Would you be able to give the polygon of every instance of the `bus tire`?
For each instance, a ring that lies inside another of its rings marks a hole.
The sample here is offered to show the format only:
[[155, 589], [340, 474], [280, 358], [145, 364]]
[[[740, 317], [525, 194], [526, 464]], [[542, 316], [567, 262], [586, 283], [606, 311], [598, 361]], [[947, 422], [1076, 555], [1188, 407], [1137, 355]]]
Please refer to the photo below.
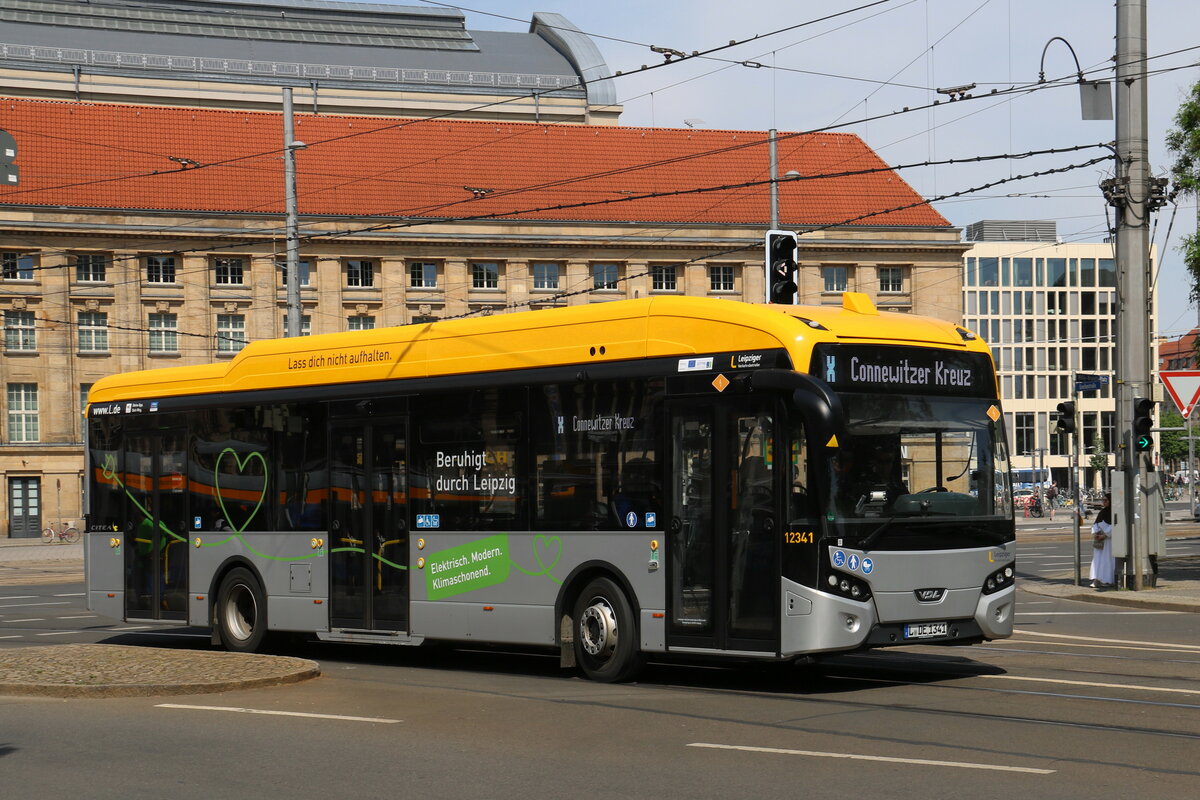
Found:
[[232, 652], [258, 652], [266, 639], [267, 625], [266, 598], [257, 578], [245, 567], [235, 567], [222, 580], [217, 596], [215, 622], [220, 642], [225, 649]]
[[608, 577], [598, 577], [589, 582], [576, 601], [574, 608], [574, 644], [576, 659], [585, 676], [592, 680], [609, 683], [631, 680], [643, 665], [644, 659], [639, 647], [636, 624], [631, 604], [620, 587]]

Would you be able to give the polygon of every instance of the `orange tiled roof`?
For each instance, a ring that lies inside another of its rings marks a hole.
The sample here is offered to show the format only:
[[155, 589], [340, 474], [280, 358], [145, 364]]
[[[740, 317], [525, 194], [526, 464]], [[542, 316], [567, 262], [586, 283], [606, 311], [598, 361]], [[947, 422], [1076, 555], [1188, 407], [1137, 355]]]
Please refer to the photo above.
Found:
[[[299, 207], [301, 214], [410, 216], [444, 218], [491, 214], [503, 218], [765, 225], [770, 215], [766, 186], [619, 202], [633, 195], [757, 181], [767, 178], [767, 150], [764, 132], [554, 125], [450, 120], [422, 121], [300, 113], [295, 120], [296, 137], [310, 145], [297, 156]], [[44, 101], [0, 98], [0, 126], [17, 138], [21, 185], [0, 187], [0, 204], [160, 210], [283, 213], [282, 123], [280, 113]], [[871, 212], [888, 211], [851, 224], [869, 226], [949, 226], [948, 222], [892, 170], [869, 174], [781, 184], [780, 223], [795, 228], [841, 223]], [[855, 134], [808, 134], [779, 141], [779, 172], [815, 175], [886, 166]], [[494, 190], [478, 199], [463, 186]], [[570, 208], [548, 207], [594, 201], [607, 202]], [[178, 158], [210, 166], [182, 168]]]

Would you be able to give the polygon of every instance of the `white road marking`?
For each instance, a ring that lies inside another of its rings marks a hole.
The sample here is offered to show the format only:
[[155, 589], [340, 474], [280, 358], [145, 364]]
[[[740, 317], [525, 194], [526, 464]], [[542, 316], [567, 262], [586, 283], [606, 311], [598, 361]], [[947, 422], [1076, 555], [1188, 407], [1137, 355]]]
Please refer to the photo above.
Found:
[[82, 597], [86, 595], [86, 593], [61, 593], [52, 595], [54, 597]]
[[0, 606], [0, 609], [15, 608], [40, 606], [63, 605], [69, 605], [70, 603], [63, 601], [61, 602], [52, 602], [28, 603], [4, 605]]
[[1130, 684], [1119, 684], [1033, 677], [1006, 675], [981, 675], [977, 677], [985, 679], [1046, 683], [1062, 685], [1084, 686], [1096, 688], [1129, 689], [1143, 691], [1177, 694], [1200, 695], [1200, 690], [1145, 686]]
[[39, 636], [72, 635], [74, 634], [83, 633], [81, 631], [73, 630], [69, 630], [65, 631], [61, 631], [47, 632], [35, 634]]
[[[1104, 644], [1090, 644], [1060, 641], [1046, 642], [1026, 642], [1009, 639], [1010, 640], [994, 640], [986, 644], [989, 648], [1006, 645], [1016, 645], [1020, 647], [1028, 647], [1042, 645], [1059, 648], [1066, 647], [1114, 650], [1124, 650], [1154, 652], [1178, 654], [1200, 653], [1200, 649], [1183, 651], [1146, 646], [1135, 646]], [[1047, 653], [1053, 651], [1029, 651]]]
[[56, 618], [59, 619], [67, 620], [72, 619], [86, 619], [97, 618], [97, 615], [74, 615], [72, 616], [63, 616]]
[[20, 619], [6, 620], [6, 622], [11, 623], [36, 622], [46, 621], [44, 618], [31, 618], [29, 619]]
[[395, 719], [336, 715], [256, 709], [241, 707], [220, 707], [196, 705], [170, 704], [159, 704], [155, 707], [174, 709], [213, 711], [308, 718], [388, 724], [396, 724], [402, 721]]
[[0, 600], [7, 600], [30, 599], [37, 599], [39, 596], [0, 596]]
[[1196, 652], [1200, 650], [1196, 645], [1176, 644], [1160, 642], [1116, 639], [1108, 639], [1092, 637], [1022, 630], [1017, 632], [1021, 635], [1027, 636], [1080, 641], [1091, 643], [1097, 642], [1124, 645], [1140, 645], [1158, 647]]
[[870, 761], [928, 766], [936, 766], [1023, 773], [1046, 775], [1054, 774], [1056, 770], [973, 763], [863, 755], [859, 754], [841, 753], [789, 749], [705, 743], [689, 743], [687, 747], [693, 747], [763, 753]]
[[146, 630], [151, 628], [153, 626], [129, 626], [125, 627], [112, 627], [107, 630], [114, 631], [127, 631]]
[[1017, 612], [1015, 616], [1080, 616], [1103, 615], [1176, 615], [1185, 612], [1167, 611], [1093, 611], [1079, 612], [1048, 611], [1044, 612]]
[[23, 636], [19, 635], [6, 635], [4, 636], [0, 636], [0, 639], [10, 639], [23, 638]]

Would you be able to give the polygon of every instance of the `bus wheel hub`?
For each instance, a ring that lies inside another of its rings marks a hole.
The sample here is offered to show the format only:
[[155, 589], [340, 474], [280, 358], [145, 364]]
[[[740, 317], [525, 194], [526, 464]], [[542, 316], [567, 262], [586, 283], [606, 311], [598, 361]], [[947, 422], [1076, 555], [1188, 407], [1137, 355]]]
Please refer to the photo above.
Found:
[[602, 598], [596, 598], [584, 612], [580, 621], [580, 634], [583, 648], [589, 655], [603, 658], [609, 656], [616, 648], [618, 631], [615, 613], [609, 604]]

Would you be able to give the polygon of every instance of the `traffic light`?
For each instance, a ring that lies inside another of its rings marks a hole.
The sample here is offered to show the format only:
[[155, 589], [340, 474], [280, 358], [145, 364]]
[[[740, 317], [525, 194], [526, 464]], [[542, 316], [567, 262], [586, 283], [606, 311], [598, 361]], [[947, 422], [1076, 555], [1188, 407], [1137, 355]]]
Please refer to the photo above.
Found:
[[1153, 446], [1153, 439], [1151, 435], [1151, 430], [1153, 426], [1152, 413], [1154, 406], [1154, 402], [1147, 398], [1135, 398], [1133, 402], [1133, 417], [1132, 430], [1135, 450], [1139, 452], [1150, 451]]
[[797, 268], [796, 255], [798, 237], [795, 232], [772, 230], [767, 232], [765, 244], [765, 261], [767, 273], [766, 290], [766, 303], [795, 304], [797, 288], [794, 276]]
[[1075, 407], [1075, 403], [1068, 401], [1059, 403], [1057, 407], [1058, 415], [1055, 431], [1060, 433], [1073, 434], [1076, 430]]

